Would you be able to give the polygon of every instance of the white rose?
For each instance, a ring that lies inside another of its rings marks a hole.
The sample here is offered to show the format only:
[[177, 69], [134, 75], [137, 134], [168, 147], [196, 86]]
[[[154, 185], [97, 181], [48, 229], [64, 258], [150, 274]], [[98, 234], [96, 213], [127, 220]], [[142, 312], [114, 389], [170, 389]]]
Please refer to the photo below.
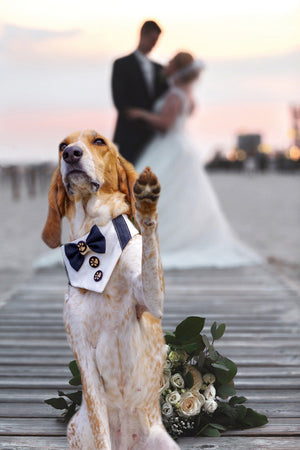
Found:
[[167, 343], [165, 346], [166, 355], [168, 355], [170, 353], [171, 349], [169, 345]]
[[208, 413], [212, 413], [217, 409], [218, 405], [216, 401], [212, 399], [208, 399], [204, 404], [203, 409]]
[[199, 414], [201, 409], [201, 405], [200, 400], [191, 393], [189, 392], [185, 392], [181, 397], [181, 399], [179, 403], [179, 407], [178, 414], [181, 416], [186, 417], [190, 417]]
[[170, 378], [169, 374], [167, 374], [166, 375], [165, 370], [162, 375], [160, 385], [159, 394], [161, 394], [167, 390], [170, 386], [170, 383], [169, 378]]
[[180, 354], [176, 351], [172, 350], [168, 355], [168, 359], [173, 363], [178, 363], [180, 360]]
[[210, 384], [214, 383], [216, 379], [214, 375], [210, 373], [206, 373], [203, 377], [203, 382], [206, 384]]
[[182, 376], [178, 373], [176, 373], [171, 377], [170, 381], [173, 387], [181, 389], [184, 388], [184, 380]]
[[174, 391], [170, 393], [166, 396], [166, 401], [173, 405], [175, 405], [180, 401], [181, 397], [181, 396], [178, 391]]
[[216, 396], [216, 390], [212, 384], [208, 385], [204, 392], [204, 396], [206, 399], [206, 400], [210, 399], [214, 400]]
[[161, 410], [162, 414], [167, 417], [171, 417], [173, 414], [173, 409], [172, 405], [168, 402], [166, 402], [162, 405]]
[[191, 390], [191, 393], [196, 397], [199, 399], [201, 407], [203, 406], [206, 400], [204, 396], [205, 395], [200, 394], [199, 391], [195, 391]]
[[172, 366], [172, 362], [170, 360], [166, 359], [164, 367], [164, 369], [171, 369]]

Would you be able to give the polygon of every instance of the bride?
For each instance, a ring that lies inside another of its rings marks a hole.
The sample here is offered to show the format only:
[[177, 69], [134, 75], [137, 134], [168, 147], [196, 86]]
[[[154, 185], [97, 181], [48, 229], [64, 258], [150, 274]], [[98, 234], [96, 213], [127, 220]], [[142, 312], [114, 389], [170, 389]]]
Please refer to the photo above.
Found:
[[180, 52], [169, 62], [165, 69], [165, 73], [170, 81], [170, 86], [166, 94], [156, 102], [153, 112], [135, 108], [128, 109], [128, 116], [133, 120], [141, 119], [147, 122], [158, 131], [156, 135], [146, 147], [137, 163], [136, 168], [139, 172], [149, 165], [158, 177], [162, 188], [159, 206], [159, 227], [160, 243], [163, 265], [165, 269], [176, 268], [187, 268], [205, 266], [225, 267], [254, 264], [260, 262], [260, 258], [236, 237], [222, 211], [215, 193], [203, 166], [199, 151], [189, 139], [184, 130], [185, 123], [194, 108], [194, 102], [192, 90], [193, 84], [199, 77], [204, 65], [199, 61], [195, 60], [190, 53]]

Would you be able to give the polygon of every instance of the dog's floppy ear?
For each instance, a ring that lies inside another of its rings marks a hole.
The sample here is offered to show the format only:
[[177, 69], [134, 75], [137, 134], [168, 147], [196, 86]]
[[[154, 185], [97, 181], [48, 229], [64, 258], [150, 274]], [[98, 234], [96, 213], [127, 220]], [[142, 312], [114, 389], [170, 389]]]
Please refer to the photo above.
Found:
[[135, 214], [135, 202], [133, 194], [133, 186], [138, 176], [135, 170], [133, 165], [120, 155], [118, 155], [117, 166], [118, 176], [119, 190], [126, 194], [126, 198], [131, 206], [131, 214], [133, 218]]
[[54, 172], [51, 180], [48, 197], [49, 205], [48, 212], [48, 216], [42, 234], [42, 239], [50, 248], [54, 248], [58, 247], [61, 243], [61, 222], [62, 218], [65, 214], [65, 208], [66, 194], [59, 167]]

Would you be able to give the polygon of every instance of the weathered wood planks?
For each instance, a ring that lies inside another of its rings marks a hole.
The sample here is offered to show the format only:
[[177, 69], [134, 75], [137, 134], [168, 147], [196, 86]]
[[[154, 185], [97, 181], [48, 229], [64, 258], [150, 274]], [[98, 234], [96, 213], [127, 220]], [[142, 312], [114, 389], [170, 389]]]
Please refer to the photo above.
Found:
[[[179, 321], [189, 315], [199, 315], [207, 318], [206, 333], [214, 320], [228, 324], [225, 336], [218, 344], [223, 354], [234, 359], [240, 368], [235, 382], [239, 394], [248, 397], [247, 405], [269, 416], [270, 423], [265, 427], [242, 431], [238, 430], [228, 432], [220, 438], [183, 439], [179, 442], [182, 449], [190, 450], [203, 448], [218, 449], [295, 449], [300, 447], [300, 343], [299, 316], [300, 296], [268, 266], [254, 266], [232, 269], [215, 269], [211, 268], [188, 271], [174, 271], [166, 274], [167, 290], [163, 323], [164, 329], [172, 330]], [[62, 271], [53, 270], [36, 274], [0, 311], [0, 450], [66, 449], [65, 426], [56, 418], [60, 413], [43, 403], [45, 399], [56, 395], [57, 389], [76, 390], [68, 385], [69, 373], [67, 364], [73, 358], [66, 342], [62, 318], [62, 306], [66, 281]]]

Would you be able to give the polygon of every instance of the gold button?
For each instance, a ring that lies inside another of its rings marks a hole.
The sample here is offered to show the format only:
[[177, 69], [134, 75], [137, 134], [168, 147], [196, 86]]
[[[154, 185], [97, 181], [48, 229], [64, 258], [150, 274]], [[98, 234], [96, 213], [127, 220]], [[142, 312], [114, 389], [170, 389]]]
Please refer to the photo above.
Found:
[[90, 266], [94, 268], [97, 268], [98, 267], [100, 263], [99, 259], [95, 256], [91, 256], [93, 257], [90, 257], [89, 262]]
[[79, 241], [77, 244], [78, 249], [80, 253], [84, 253], [87, 249], [87, 247], [84, 241]]
[[103, 272], [100, 270], [98, 270], [94, 275], [94, 281], [96, 281], [97, 282], [101, 280], [103, 276]]

